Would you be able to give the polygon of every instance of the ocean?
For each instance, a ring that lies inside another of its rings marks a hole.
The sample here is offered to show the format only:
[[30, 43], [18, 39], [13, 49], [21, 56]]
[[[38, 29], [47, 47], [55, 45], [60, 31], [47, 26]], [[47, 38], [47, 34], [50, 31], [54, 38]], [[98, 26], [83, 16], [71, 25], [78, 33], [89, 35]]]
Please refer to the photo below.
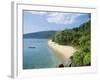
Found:
[[31, 38], [33, 39], [23, 39], [23, 69], [32, 69], [47, 68], [55, 68], [59, 66], [59, 64], [63, 63], [62, 62], [61, 58], [56, 54], [58, 53], [55, 53], [50, 47], [49, 49], [48, 43], [48, 39], [35, 39]]

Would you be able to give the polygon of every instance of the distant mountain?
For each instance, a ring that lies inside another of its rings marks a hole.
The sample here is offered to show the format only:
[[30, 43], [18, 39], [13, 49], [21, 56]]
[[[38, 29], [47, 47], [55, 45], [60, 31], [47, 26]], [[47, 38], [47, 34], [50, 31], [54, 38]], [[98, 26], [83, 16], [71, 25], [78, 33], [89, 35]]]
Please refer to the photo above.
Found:
[[46, 38], [44, 39], [52, 37], [57, 31], [40, 31], [42, 32], [29, 33], [23, 35], [23, 38], [35, 38], [37, 39], [42, 38]]

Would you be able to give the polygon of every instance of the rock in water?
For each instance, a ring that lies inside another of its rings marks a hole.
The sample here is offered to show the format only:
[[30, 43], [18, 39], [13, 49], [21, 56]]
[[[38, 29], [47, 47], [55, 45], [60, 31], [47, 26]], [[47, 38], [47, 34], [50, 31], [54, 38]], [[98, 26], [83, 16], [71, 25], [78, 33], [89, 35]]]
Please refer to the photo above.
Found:
[[60, 68], [65, 66], [62, 64], [59, 65]]

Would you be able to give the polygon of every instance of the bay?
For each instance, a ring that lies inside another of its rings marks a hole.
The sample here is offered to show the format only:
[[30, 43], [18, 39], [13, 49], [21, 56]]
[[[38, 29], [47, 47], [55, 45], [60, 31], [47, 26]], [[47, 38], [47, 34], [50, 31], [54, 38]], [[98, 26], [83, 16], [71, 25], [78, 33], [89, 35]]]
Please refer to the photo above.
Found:
[[62, 61], [54, 51], [51, 51], [53, 50], [49, 48], [48, 43], [48, 39], [35, 39], [31, 38], [33, 39], [23, 39], [23, 69], [31, 69], [46, 68], [56, 68], [60, 63], [61, 65]]

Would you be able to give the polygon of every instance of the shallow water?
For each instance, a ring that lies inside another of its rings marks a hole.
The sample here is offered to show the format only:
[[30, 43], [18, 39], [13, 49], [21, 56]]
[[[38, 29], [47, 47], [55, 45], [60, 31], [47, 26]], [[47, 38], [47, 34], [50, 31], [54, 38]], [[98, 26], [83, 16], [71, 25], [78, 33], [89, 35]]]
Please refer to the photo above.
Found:
[[62, 61], [54, 51], [48, 47], [48, 39], [24, 39], [23, 44], [23, 69], [31, 69], [46, 68], [54, 68], [58, 66], [58, 65], [62, 63]]

